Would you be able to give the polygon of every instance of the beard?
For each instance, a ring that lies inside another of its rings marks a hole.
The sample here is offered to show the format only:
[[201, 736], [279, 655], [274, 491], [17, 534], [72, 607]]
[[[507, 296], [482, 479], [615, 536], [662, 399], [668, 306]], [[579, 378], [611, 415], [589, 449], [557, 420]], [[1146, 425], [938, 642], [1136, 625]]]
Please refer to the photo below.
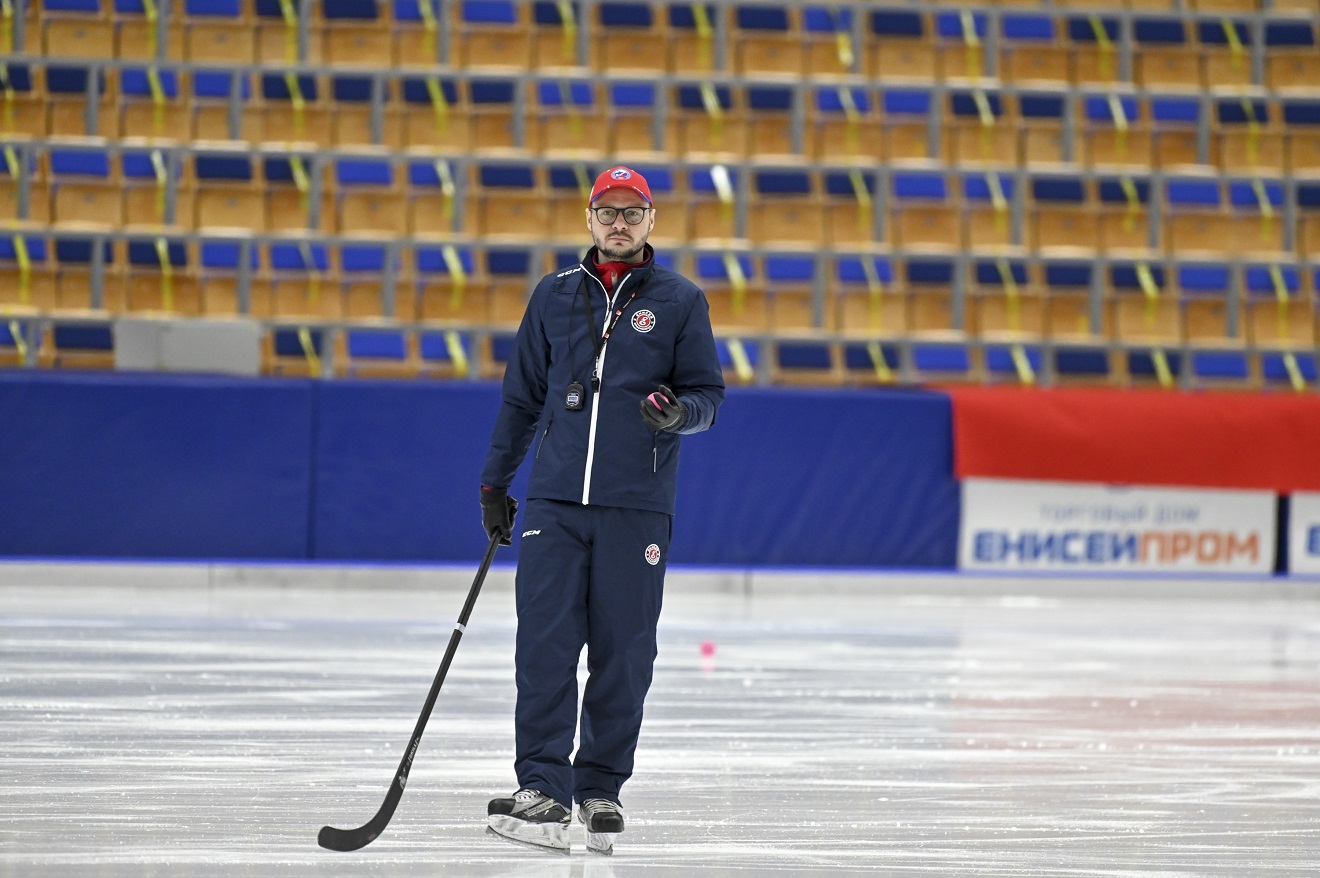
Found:
[[608, 239], [601, 238], [595, 241], [599, 255], [609, 261], [628, 262], [641, 253], [645, 245], [645, 239], [635, 244], [618, 242], [612, 244]]

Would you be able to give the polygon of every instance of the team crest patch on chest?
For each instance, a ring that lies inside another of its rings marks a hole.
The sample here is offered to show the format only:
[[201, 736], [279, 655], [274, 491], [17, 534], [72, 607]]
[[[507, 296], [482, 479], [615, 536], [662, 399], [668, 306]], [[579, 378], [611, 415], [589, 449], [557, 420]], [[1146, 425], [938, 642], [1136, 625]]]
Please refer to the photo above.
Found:
[[637, 331], [643, 333], [651, 331], [655, 327], [656, 321], [656, 317], [652, 311], [644, 309], [640, 309], [633, 314], [631, 320], [632, 327]]

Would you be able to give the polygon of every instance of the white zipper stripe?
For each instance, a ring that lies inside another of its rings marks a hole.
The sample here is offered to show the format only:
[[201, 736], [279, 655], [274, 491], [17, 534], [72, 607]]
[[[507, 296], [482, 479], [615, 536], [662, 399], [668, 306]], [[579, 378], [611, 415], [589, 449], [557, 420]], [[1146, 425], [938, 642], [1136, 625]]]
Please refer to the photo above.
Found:
[[[594, 459], [594, 451], [598, 418], [600, 389], [593, 390], [592, 409], [589, 431], [587, 454], [584, 471], [582, 505], [588, 505]], [[617, 281], [615, 292], [612, 298], [601, 282], [584, 267], [584, 273], [600, 285], [607, 298], [607, 305], [601, 331], [603, 333], [608, 325], [618, 293], [631, 273], [627, 273]], [[598, 388], [603, 388], [603, 366], [608, 340], [605, 340], [595, 363], [595, 370]]]
[[[589, 496], [594, 457], [594, 449], [599, 408], [599, 391], [593, 391], [592, 410], [590, 423], [587, 455], [584, 476], [582, 504], [586, 506], [589, 502]], [[599, 379], [603, 372], [603, 363], [606, 349], [608, 342], [603, 346], [599, 357], [596, 361], [596, 372]]]

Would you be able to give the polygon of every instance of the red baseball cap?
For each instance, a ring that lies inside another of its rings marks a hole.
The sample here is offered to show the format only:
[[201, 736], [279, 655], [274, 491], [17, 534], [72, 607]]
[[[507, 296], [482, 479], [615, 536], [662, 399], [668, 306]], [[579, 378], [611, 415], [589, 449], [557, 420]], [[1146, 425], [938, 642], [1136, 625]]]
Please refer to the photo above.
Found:
[[609, 189], [627, 189], [635, 192], [645, 199], [648, 204], [653, 203], [648, 183], [641, 174], [629, 168], [622, 166], [616, 166], [602, 172], [596, 180], [591, 193], [589, 203], [593, 203]]

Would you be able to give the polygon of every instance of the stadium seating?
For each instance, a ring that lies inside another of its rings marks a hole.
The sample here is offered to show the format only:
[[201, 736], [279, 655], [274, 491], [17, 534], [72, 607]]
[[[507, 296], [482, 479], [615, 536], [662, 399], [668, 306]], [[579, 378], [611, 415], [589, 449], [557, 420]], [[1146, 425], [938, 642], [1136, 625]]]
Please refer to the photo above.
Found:
[[730, 380], [868, 384], [898, 381], [1066, 382], [1198, 387], [1315, 388], [1317, 267], [1320, 257], [1320, 9], [1313, 0], [1201, 0], [1140, 5], [1112, 0], [903, 5], [609, 0], [587, 4], [513, 0], [44, 0], [15, 4], [0, 76], [0, 220], [0, 363], [104, 367], [114, 360], [109, 323], [120, 313], [197, 317], [247, 314], [267, 322], [266, 366], [279, 374], [462, 377], [499, 375], [531, 281], [580, 257], [585, 187], [608, 162], [631, 162], [650, 178], [659, 208], [653, 244], [707, 290]]

